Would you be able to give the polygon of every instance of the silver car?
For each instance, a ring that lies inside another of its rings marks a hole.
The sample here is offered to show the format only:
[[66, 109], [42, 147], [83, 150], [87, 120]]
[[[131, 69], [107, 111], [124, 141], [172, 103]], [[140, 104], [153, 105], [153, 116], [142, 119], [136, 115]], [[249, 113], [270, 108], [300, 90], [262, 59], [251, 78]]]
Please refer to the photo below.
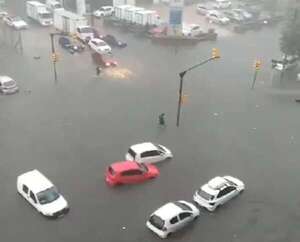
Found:
[[16, 81], [11, 78], [7, 76], [0, 76], [0, 92], [4, 94], [12, 94], [18, 92], [19, 89], [17, 85]]

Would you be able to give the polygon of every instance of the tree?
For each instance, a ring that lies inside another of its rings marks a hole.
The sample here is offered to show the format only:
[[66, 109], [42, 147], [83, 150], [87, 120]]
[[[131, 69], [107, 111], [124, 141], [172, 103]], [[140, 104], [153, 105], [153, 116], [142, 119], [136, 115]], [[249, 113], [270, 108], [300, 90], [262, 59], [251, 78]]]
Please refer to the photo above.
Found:
[[288, 13], [294, 13], [290, 16], [289, 16], [283, 29], [281, 38], [280, 43], [280, 47], [282, 52], [286, 55], [300, 55], [300, 16], [298, 16], [300, 13], [299, 8], [292, 8], [294, 9], [289, 9]]

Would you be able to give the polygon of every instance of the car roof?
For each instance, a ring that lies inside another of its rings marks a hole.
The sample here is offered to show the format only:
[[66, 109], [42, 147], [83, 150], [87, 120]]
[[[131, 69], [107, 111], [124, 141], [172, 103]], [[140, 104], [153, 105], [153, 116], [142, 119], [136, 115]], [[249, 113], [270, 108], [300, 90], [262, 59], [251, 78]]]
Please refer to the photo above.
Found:
[[14, 79], [10, 78], [12, 77], [6, 76], [0, 76], [0, 82], [5, 83], [3, 82], [8, 82]]
[[158, 209], [152, 214], [154, 214], [158, 216], [162, 219], [164, 220], [168, 220], [179, 214], [180, 212], [184, 211], [184, 210], [176, 205], [172, 202], [169, 202]]
[[94, 42], [100, 43], [104, 42], [104, 43], [106, 42], [101, 39], [97, 38], [92, 38], [91, 41], [96, 41]]
[[110, 165], [115, 172], [121, 172], [134, 169], [139, 169], [139, 165], [136, 162], [132, 161], [118, 161], [120, 162], [116, 162]]
[[37, 193], [45, 190], [53, 186], [52, 182], [45, 177], [42, 173], [35, 169], [27, 172], [23, 174], [18, 177], [19, 182], [26, 185], [29, 189], [35, 193]]
[[159, 150], [158, 149], [153, 143], [149, 142], [143, 142], [145, 143], [136, 144], [131, 146], [130, 148], [133, 150], [137, 153], [141, 153], [145, 151], [155, 150]]
[[222, 177], [218, 176], [212, 179], [206, 184], [210, 185], [208, 186], [215, 190], [219, 190], [220, 189], [228, 184], [228, 183], [229, 182]]

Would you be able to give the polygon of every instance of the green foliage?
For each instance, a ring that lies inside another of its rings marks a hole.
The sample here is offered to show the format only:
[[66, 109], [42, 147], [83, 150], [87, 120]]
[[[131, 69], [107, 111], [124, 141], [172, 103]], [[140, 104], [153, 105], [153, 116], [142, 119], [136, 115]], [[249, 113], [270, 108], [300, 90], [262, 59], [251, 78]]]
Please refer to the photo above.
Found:
[[282, 34], [280, 42], [280, 47], [282, 52], [287, 55], [296, 55], [296, 54], [300, 55], [300, 10], [298, 9], [289, 9], [288, 13], [289, 13], [288, 19], [282, 31]]

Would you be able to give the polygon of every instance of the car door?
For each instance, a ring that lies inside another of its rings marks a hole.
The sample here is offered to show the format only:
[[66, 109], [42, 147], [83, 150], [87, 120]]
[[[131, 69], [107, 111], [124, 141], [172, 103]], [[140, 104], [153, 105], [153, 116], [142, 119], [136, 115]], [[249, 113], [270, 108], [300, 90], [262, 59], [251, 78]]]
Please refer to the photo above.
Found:
[[170, 226], [169, 229], [168, 227], [169, 232], [173, 232], [177, 230], [177, 228], [178, 230], [180, 226], [180, 222], [178, 216], [173, 216], [175, 217], [171, 218], [169, 222]]
[[181, 228], [185, 226], [187, 226], [185, 225], [192, 221], [193, 217], [191, 212], [181, 212], [179, 215], [179, 228]]
[[[223, 204], [230, 200], [235, 194], [236, 190], [236, 188], [232, 186], [231, 186], [224, 188], [219, 194], [218, 196], [220, 200], [220, 203]], [[220, 198], [219, 196], [220, 194]]]
[[137, 183], [143, 180], [143, 175], [142, 171], [141, 171], [137, 169], [131, 169], [133, 170], [128, 170], [121, 173], [121, 182], [124, 183], [130, 184]]

